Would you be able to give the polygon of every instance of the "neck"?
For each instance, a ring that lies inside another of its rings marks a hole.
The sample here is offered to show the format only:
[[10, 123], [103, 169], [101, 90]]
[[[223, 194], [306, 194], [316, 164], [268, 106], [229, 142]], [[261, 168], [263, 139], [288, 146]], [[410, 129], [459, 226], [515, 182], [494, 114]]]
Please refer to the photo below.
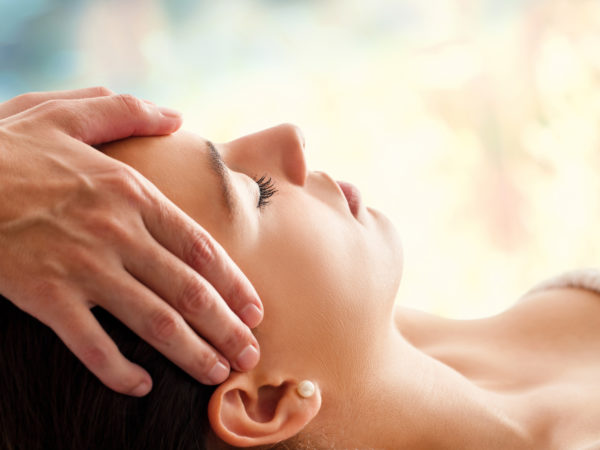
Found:
[[[368, 376], [357, 377], [355, 414], [347, 419], [354, 422], [351, 428], [353, 435], [348, 437], [354, 446], [358, 443], [370, 448], [435, 448], [464, 449], [527, 448], [527, 435], [513, 412], [517, 410], [508, 396], [481, 388], [452, 368], [420, 350], [407, 341], [392, 323], [388, 332], [382, 334], [378, 352], [370, 365]], [[360, 412], [364, 420], [357, 421], [356, 411]], [[365, 382], [369, 383], [365, 391]]]

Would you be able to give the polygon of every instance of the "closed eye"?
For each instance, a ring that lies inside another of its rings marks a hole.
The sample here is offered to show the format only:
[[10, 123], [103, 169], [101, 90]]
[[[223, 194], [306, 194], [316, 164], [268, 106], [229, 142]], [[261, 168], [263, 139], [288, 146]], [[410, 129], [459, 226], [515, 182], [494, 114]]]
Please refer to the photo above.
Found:
[[277, 191], [277, 190], [271, 177], [266, 177], [268, 176], [264, 175], [259, 178], [253, 177], [254, 181], [255, 181], [259, 188], [259, 195], [257, 203], [257, 208], [261, 209], [270, 203], [270, 199]]

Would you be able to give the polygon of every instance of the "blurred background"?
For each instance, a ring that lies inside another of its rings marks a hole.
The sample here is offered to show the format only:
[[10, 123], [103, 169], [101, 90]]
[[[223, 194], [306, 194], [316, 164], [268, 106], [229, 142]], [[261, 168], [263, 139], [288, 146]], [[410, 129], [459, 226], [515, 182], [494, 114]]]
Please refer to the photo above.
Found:
[[69, 89], [99, 84], [182, 110], [186, 128], [219, 142], [283, 122], [297, 123], [306, 134], [308, 166], [359, 186], [367, 203], [385, 212], [397, 226], [405, 246], [405, 268], [398, 300], [404, 305], [455, 318], [469, 319], [494, 314], [512, 305], [535, 281], [567, 269], [600, 265], [600, 0], [293, 0], [215, 1], [182, 0], [0, 0], [0, 101], [27, 91]]

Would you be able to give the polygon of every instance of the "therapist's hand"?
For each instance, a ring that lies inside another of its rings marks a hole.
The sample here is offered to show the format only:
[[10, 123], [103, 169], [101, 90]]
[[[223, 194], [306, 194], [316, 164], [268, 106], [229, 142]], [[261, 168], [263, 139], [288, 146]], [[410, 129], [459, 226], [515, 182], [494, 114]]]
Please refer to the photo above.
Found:
[[225, 381], [231, 369], [248, 370], [255, 366], [259, 358], [258, 344], [250, 330], [262, 320], [262, 305], [255, 290], [222, 248], [196, 223], [186, 215], [136, 171], [94, 149], [92, 145], [132, 136], [169, 134], [180, 127], [180, 114], [127, 95], [116, 95], [102, 87], [73, 91], [25, 94], [0, 104], [0, 293], [22, 309], [52, 328], [77, 357], [107, 386], [121, 393], [140, 396], [151, 390], [151, 378], [143, 368], [127, 360], [96, 320], [90, 309], [97, 304], [111, 313], [177, 365], [203, 383], [214, 384]]

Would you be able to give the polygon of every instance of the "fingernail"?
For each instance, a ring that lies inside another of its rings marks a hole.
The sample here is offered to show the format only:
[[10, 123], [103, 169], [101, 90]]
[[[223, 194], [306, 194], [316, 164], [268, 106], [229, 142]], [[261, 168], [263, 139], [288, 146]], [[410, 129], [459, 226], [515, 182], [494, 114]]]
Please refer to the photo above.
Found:
[[173, 109], [166, 107], [161, 107], [163, 106], [157, 108], [159, 109], [159, 110], [162, 115], [169, 118], [179, 118], [183, 115], [181, 113]]
[[147, 382], [148, 381], [143, 381], [135, 388], [131, 391], [131, 395], [140, 397], [146, 395], [151, 389], [151, 383]]
[[253, 304], [249, 304], [243, 308], [239, 314], [239, 316], [242, 320], [248, 327], [253, 328], [257, 326], [262, 320], [263, 314], [257, 306]]
[[258, 362], [259, 358], [259, 353], [257, 349], [253, 345], [249, 345], [239, 354], [236, 361], [238, 366], [241, 370], [249, 370], [253, 368]]
[[221, 383], [227, 379], [229, 372], [229, 368], [221, 362], [217, 362], [213, 367], [208, 374], [208, 377], [212, 383], [217, 384]]

